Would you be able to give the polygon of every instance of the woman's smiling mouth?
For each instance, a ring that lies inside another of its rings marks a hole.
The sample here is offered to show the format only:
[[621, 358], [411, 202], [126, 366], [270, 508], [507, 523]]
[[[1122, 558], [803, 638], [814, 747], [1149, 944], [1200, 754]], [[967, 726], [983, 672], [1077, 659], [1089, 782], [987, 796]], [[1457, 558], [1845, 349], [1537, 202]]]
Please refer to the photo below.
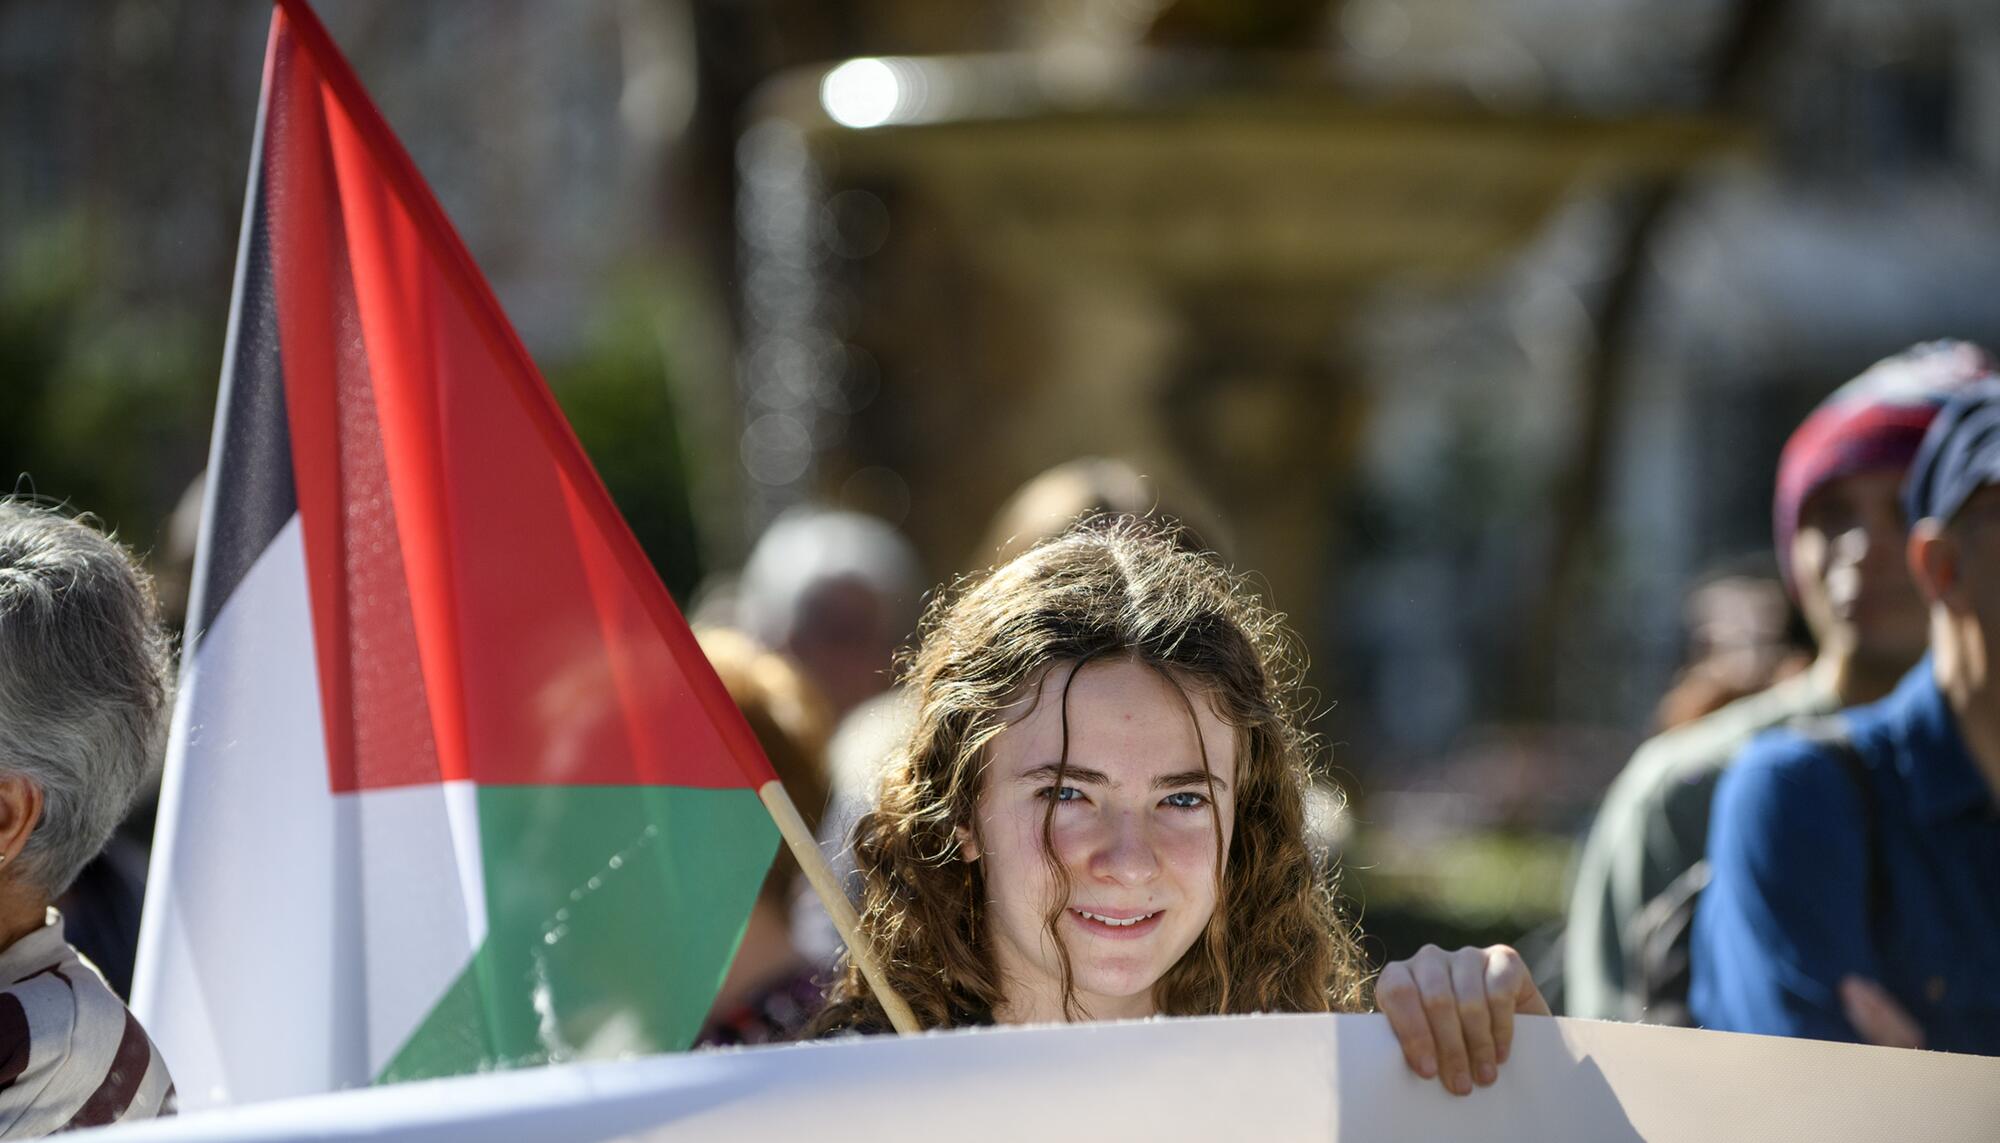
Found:
[[1164, 910], [1131, 913], [1123, 915], [1071, 907], [1068, 911], [1084, 931], [1115, 939], [1135, 938], [1150, 932], [1157, 927]]

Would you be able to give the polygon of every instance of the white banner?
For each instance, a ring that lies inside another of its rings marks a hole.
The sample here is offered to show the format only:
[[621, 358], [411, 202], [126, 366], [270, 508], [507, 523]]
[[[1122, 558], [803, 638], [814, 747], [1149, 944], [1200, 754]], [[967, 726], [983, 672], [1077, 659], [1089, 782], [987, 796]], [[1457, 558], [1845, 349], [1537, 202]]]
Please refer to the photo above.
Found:
[[291, 1140], [671, 1141], [797, 1139], [814, 1143], [971, 1140], [1223, 1139], [1622, 1141], [1812, 1140], [1816, 1143], [1910, 1139], [1988, 1143], [2000, 1136], [2000, 1059], [1565, 1019], [1521, 1018], [1514, 1053], [1496, 1085], [1460, 1099], [1407, 1071], [1385, 1020], [1378, 1016], [1275, 1016], [976, 1031], [694, 1054], [483, 1075], [276, 1102], [100, 1131], [102, 1140], [280, 1141]]

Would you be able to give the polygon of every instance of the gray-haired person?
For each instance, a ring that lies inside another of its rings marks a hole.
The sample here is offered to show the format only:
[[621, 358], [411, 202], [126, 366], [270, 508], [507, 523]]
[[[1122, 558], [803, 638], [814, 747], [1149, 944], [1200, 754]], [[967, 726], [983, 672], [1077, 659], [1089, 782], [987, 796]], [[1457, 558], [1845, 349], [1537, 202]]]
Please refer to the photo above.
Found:
[[51, 906], [104, 844], [126, 812], [162, 746], [170, 701], [169, 642], [157, 623], [149, 581], [124, 548], [87, 524], [20, 500], [0, 500], [0, 1138], [21, 1138], [172, 1113], [173, 1084], [156, 1048], [114, 992], [65, 939], [61, 915]]
[[800, 506], [781, 515], [758, 540], [746, 563], [739, 586], [740, 626], [766, 647], [788, 655], [800, 665], [840, 718], [891, 686], [896, 648], [914, 634], [924, 582], [917, 557], [908, 540], [883, 520], [854, 512]]

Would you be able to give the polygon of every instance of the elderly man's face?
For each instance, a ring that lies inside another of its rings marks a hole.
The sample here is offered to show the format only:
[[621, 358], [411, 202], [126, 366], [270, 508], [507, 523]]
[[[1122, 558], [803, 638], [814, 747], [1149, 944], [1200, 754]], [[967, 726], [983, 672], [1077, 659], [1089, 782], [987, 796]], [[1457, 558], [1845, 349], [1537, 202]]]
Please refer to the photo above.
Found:
[[1848, 645], [1861, 660], [1899, 671], [1921, 656], [1928, 640], [1926, 612], [1907, 567], [1904, 554], [1906, 530], [1899, 499], [1902, 474], [1892, 469], [1858, 473], [1829, 482], [1805, 501], [1793, 545], [1791, 565], [1801, 607], [1818, 641]]

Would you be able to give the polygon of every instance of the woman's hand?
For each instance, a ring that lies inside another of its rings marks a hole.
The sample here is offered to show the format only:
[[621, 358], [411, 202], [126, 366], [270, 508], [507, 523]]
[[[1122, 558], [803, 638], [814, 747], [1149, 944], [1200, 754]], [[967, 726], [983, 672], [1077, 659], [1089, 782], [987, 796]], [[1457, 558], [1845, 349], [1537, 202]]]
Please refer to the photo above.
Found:
[[1428, 944], [1413, 957], [1387, 964], [1377, 981], [1375, 995], [1378, 1009], [1390, 1019], [1410, 1068], [1425, 1079], [1436, 1077], [1454, 1094], [1469, 1095], [1475, 1084], [1491, 1085], [1510, 1052], [1516, 1014], [1551, 1015], [1521, 956], [1512, 947], [1462, 948], [1452, 953]]

